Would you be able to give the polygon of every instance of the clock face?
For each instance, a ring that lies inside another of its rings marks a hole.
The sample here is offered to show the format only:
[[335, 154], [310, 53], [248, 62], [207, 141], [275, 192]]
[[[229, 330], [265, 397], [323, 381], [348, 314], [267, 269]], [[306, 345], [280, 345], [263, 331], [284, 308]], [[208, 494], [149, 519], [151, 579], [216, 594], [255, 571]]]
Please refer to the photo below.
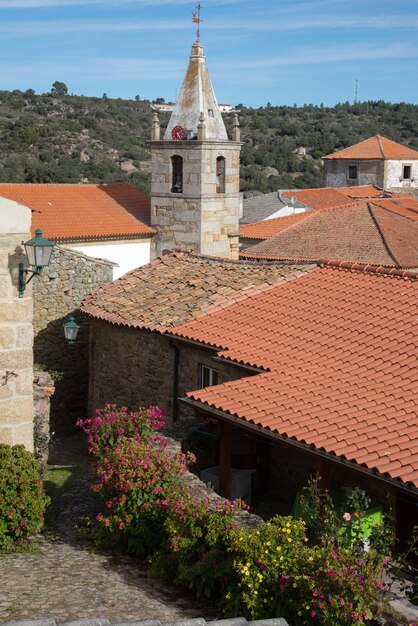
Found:
[[173, 128], [171, 133], [173, 140], [184, 140], [185, 134], [185, 132], [183, 127], [179, 125], [178, 125]]

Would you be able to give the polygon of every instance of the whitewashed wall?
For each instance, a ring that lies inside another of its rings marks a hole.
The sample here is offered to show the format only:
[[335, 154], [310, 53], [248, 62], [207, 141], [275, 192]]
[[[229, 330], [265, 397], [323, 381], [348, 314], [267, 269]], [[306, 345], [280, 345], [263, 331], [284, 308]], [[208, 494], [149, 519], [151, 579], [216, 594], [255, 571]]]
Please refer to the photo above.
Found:
[[[405, 188], [406, 192], [409, 189], [418, 189], [418, 160], [389, 160], [386, 162], [385, 183], [384, 185], [386, 189], [397, 188]], [[412, 173], [411, 180], [403, 180], [402, 177], [404, 165], [410, 165], [412, 169]]]
[[113, 281], [129, 271], [148, 263], [150, 260], [150, 239], [143, 239], [139, 241], [111, 242], [84, 244], [63, 244], [63, 247], [69, 248], [85, 254], [92, 257], [109, 260], [117, 264], [113, 272]]

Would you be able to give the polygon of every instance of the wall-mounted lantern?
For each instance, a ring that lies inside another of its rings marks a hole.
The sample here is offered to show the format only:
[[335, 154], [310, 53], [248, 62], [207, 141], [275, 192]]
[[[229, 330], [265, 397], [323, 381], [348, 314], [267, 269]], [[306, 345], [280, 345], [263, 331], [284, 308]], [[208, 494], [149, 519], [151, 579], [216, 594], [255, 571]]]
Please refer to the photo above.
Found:
[[71, 344], [75, 342], [80, 326], [76, 322], [74, 316], [70, 316], [64, 325], [64, 332], [66, 341]]
[[[19, 263], [19, 282], [18, 286], [19, 298], [23, 297], [26, 285], [30, 282], [35, 275], [40, 275], [43, 268], [49, 265], [53, 249], [55, 244], [42, 236], [42, 229], [35, 229], [35, 237], [23, 243], [28, 261], [29, 267], [25, 268], [24, 263]], [[31, 275], [26, 281], [26, 275], [31, 273]]]

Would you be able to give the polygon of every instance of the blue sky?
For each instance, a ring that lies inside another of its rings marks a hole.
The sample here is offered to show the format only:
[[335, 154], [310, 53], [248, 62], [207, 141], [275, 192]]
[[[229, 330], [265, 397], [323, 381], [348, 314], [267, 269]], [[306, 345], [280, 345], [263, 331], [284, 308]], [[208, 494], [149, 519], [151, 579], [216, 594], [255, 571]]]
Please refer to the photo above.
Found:
[[[201, 37], [218, 102], [254, 106], [311, 103], [329, 105], [354, 99], [356, 80], [359, 100], [378, 100], [418, 103], [418, 0], [261, 0], [203, 0]], [[195, 33], [195, 25], [191, 23], [191, 13], [198, 2], [186, 0], [0, 0], [0, 89], [34, 89], [38, 93], [49, 91], [55, 80], [64, 81], [74, 94], [132, 98], [138, 94], [141, 98], [174, 100], [183, 79]]]

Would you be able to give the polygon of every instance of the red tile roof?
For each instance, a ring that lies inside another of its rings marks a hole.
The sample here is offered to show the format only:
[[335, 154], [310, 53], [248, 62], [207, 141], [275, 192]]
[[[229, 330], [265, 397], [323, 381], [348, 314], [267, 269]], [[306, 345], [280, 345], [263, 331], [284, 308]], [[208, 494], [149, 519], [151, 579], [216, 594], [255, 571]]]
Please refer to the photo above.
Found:
[[404, 207], [413, 205], [414, 201], [410, 199], [398, 205], [399, 210], [395, 210], [397, 199], [379, 199], [368, 202], [358, 202], [348, 206], [311, 212], [306, 219], [290, 227], [281, 233], [243, 251], [242, 258], [256, 259], [304, 261], [334, 260], [399, 267], [418, 267], [418, 222], [411, 218], [412, 210]]
[[[298, 202], [317, 210], [350, 206], [353, 204], [353, 200], [359, 200], [379, 198], [383, 196], [387, 197], [388, 193], [372, 185], [366, 185], [364, 186], [337, 188], [323, 188], [299, 190], [294, 190], [281, 192], [283, 196], [290, 198], [295, 195]], [[303, 220], [312, 213], [306, 212], [293, 215], [263, 220], [246, 224], [241, 224], [239, 230], [241, 237], [248, 239], [255, 239], [264, 240], [269, 238], [286, 230], [291, 226]]]
[[355, 160], [360, 159], [418, 159], [418, 151], [414, 150], [386, 138], [380, 135], [375, 136], [342, 150], [323, 157], [325, 159], [351, 159]]
[[337, 188], [340, 193], [352, 199], [363, 199], [379, 197], [390, 195], [397, 195], [390, 192], [384, 191], [380, 188], [376, 187], [373, 185], [364, 185], [360, 186], [339, 187]]
[[346, 206], [352, 203], [352, 199], [346, 196], [349, 194], [341, 193], [340, 188], [325, 187], [327, 188], [317, 188], [282, 192], [282, 194], [289, 198], [295, 196], [299, 202], [315, 209], [333, 208], [334, 207]]
[[107, 185], [89, 184], [42, 184], [0, 183], [0, 196], [13, 200], [34, 210], [32, 224], [32, 229], [41, 228], [46, 238], [59, 241], [72, 241], [95, 240], [103, 238], [114, 239], [135, 236], [152, 236], [155, 232], [150, 226], [150, 200], [147, 196], [126, 183], [120, 183]]
[[311, 213], [308, 211], [302, 213], [259, 221], [240, 225], [239, 230], [240, 237], [248, 239], [254, 239], [263, 240], [273, 236], [284, 231], [295, 224], [305, 219]]
[[244, 424], [248, 422], [310, 447], [377, 471], [393, 479], [418, 487], [418, 420], [416, 408], [418, 393], [417, 347], [418, 275], [412, 272], [367, 268], [346, 264], [345, 268], [328, 265], [312, 271], [305, 276], [276, 285], [270, 285], [256, 294], [228, 307], [215, 308], [211, 312], [173, 330], [173, 334], [207, 344], [223, 347], [220, 356], [227, 360], [258, 367], [270, 371], [186, 394], [199, 405], [235, 417]]
[[235, 261], [181, 252], [174, 252], [124, 275], [117, 280], [92, 292], [82, 303], [81, 310], [94, 317], [116, 324], [162, 332], [166, 329], [193, 319], [224, 298], [229, 298], [241, 291], [255, 288], [265, 283], [275, 283], [290, 276], [294, 277], [308, 271], [309, 267], [295, 264], [284, 266], [276, 264], [259, 263], [252, 261]]

